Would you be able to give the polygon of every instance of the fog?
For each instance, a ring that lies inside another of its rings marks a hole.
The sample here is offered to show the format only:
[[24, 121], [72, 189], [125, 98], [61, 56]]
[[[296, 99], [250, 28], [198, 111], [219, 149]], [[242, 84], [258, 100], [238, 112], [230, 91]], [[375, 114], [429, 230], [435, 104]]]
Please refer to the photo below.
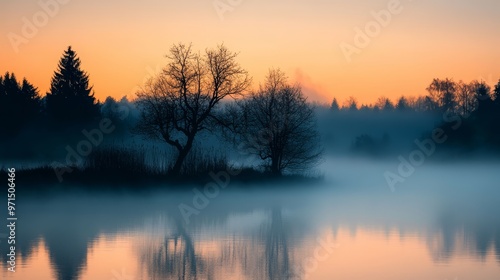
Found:
[[[318, 168], [324, 173], [324, 181], [313, 183], [262, 184], [251, 186], [231, 182], [215, 196], [204, 198], [209, 202], [187, 218], [178, 207], [182, 204], [193, 207], [197, 196], [204, 191], [203, 186], [195, 185], [182, 191], [111, 192], [80, 192], [35, 194], [20, 193], [18, 216], [23, 218], [18, 230], [19, 254], [27, 261], [39, 242], [43, 240], [50, 256], [51, 265], [60, 279], [77, 279], [83, 272], [94, 241], [102, 235], [111, 237], [129, 233], [141, 235], [151, 245], [140, 245], [138, 256], [150, 273], [168, 279], [179, 276], [180, 270], [157, 265], [148, 251], [158, 249], [157, 236], [177, 237], [192, 244], [192, 248], [172, 257], [173, 264], [179, 265], [185, 257], [199, 266], [189, 273], [207, 276], [221, 268], [211, 259], [196, 251], [203, 240], [217, 240], [234, 237], [233, 250], [250, 253], [253, 247], [256, 251], [245, 262], [250, 275], [264, 279], [270, 274], [277, 275], [287, 269], [293, 269], [292, 262], [300, 262], [304, 257], [297, 251], [328, 228], [334, 232], [347, 228], [355, 237], [358, 231], [390, 233], [396, 231], [401, 236], [417, 236], [427, 241], [427, 250], [435, 261], [448, 261], [465, 246], [470, 257], [483, 259], [493, 247], [500, 263], [500, 224], [495, 214], [500, 211], [500, 191], [498, 187], [500, 162], [452, 163], [445, 165], [429, 162], [415, 168], [415, 172], [392, 190], [388, 185], [383, 173], [396, 170], [399, 164], [398, 160], [371, 160], [359, 158], [339, 158], [327, 157]], [[271, 255], [261, 256], [253, 240], [275, 240], [279, 255], [286, 251], [288, 260]], [[242, 261], [239, 254], [223, 258], [236, 266]], [[260, 275], [259, 268], [263, 266], [272, 271]], [[204, 264], [214, 268], [211, 273], [201, 268]], [[435, 243], [436, 235], [440, 241]], [[0, 246], [7, 246], [3, 241]]]
[[[19, 178], [17, 214], [20, 218], [17, 234], [19, 258], [28, 269], [40, 260], [40, 250], [46, 250], [52, 274], [57, 279], [94, 279], [86, 273], [95, 268], [93, 258], [107, 250], [98, 246], [101, 240], [123, 240], [129, 251], [127, 259], [139, 268], [132, 272], [140, 279], [220, 279], [230, 277], [237, 279], [305, 279], [310, 272], [305, 264], [317, 246], [318, 238], [331, 238], [334, 243], [356, 245], [363, 238], [370, 238], [369, 244], [389, 248], [408, 245], [414, 238], [419, 249], [426, 252], [432, 263], [446, 263], [457, 271], [462, 267], [453, 261], [462, 257], [471, 261], [472, 271], [482, 271], [484, 265], [495, 274], [500, 266], [500, 224], [496, 216], [500, 211], [499, 160], [484, 156], [484, 151], [492, 155], [494, 150], [487, 147], [481, 153], [459, 143], [463, 149], [451, 149], [450, 145], [463, 136], [443, 130], [444, 137], [435, 137], [434, 130], [451, 121], [438, 113], [406, 111], [335, 111], [317, 105], [314, 109], [322, 152], [319, 162], [305, 173], [316, 180], [267, 180], [242, 182], [241, 175], [224, 175], [205, 184], [158, 182], [123, 187], [119, 184], [96, 183], [91, 185], [69, 181], [62, 184], [40, 183], [35, 188]], [[134, 106], [126, 102], [130, 116], [121, 121], [115, 118], [117, 131], [105, 135], [95, 149], [110, 147], [142, 152], [146, 164], [166, 170], [175, 154], [174, 150], [161, 140], [146, 140], [130, 131], [139, 116]], [[17, 148], [25, 150], [20, 157], [3, 157], [0, 163], [18, 168], [50, 164], [54, 159], [64, 162], [68, 146], [73, 147], [86, 138], [81, 132], [74, 130], [64, 138], [28, 145], [30, 139], [21, 133]], [[189, 160], [194, 162], [207, 155], [227, 158], [232, 167], [260, 167], [260, 159], [243, 150], [220, 130], [201, 132], [197, 137]], [[418, 266], [414, 271], [424, 271], [425, 260], [401, 259], [406, 266]], [[379, 234], [390, 240], [396, 234], [403, 244], [386, 245], [376, 238]], [[366, 249], [353, 249], [349, 253], [365, 257]], [[489, 271], [474, 279], [491, 279]], [[366, 277], [351, 277], [347, 268], [342, 268], [350, 279], [366, 279]], [[7, 250], [7, 242], [0, 242], [0, 251]], [[354, 241], [350, 244], [344, 235], [346, 230]], [[400, 260], [397, 255], [390, 255], [388, 261]], [[395, 273], [393, 279], [403, 279], [404, 275]], [[438, 268], [432, 268], [430, 273], [441, 273]], [[15, 155], [14, 149], [3, 154]], [[6, 254], [0, 257], [5, 265]], [[428, 280], [429, 273], [420, 277]], [[53, 279], [42, 275], [40, 279]], [[39, 130], [32, 130], [30, 136]]]
[[[388, 159], [407, 154], [419, 148], [414, 142], [431, 138], [434, 130], [446, 124], [454, 125], [458, 124], [457, 118], [462, 123], [459, 116], [452, 117], [433, 111], [395, 110], [390, 111], [370, 110], [360, 110], [352, 111], [345, 109], [334, 111], [324, 105], [315, 105], [314, 109], [318, 132], [321, 138], [319, 145], [322, 149], [324, 157], [343, 157]], [[99, 128], [89, 125], [61, 132], [48, 130], [42, 126], [30, 126], [13, 138], [2, 139], [4, 144], [0, 150], [0, 165], [8, 164], [20, 168], [28, 168], [43, 165], [50, 165], [54, 162], [64, 163], [69, 150], [76, 150], [80, 142], [89, 140], [87, 134]], [[167, 164], [174, 159], [177, 152], [174, 148], [159, 139], [155, 140], [147, 139], [135, 133], [134, 128], [140, 116], [135, 103], [127, 100], [113, 101], [108, 100], [102, 105], [103, 118], [111, 120], [113, 131], [103, 135], [102, 140], [92, 147], [93, 150], [106, 148], [129, 149], [146, 154], [149, 164], [160, 162]], [[203, 154], [227, 157], [236, 165], [257, 165], [254, 158], [245, 151], [238, 150], [238, 143], [233, 142], [217, 128], [199, 132], [195, 140], [193, 149]], [[469, 133], [469, 127], [459, 128], [450, 132], [445, 143], [436, 144], [437, 148], [426, 160], [446, 159], [458, 157], [463, 160], [482, 155], [491, 155], [494, 150], [486, 146], [472, 148], [460, 142], [463, 133]], [[458, 149], [452, 150], [453, 144], [458, 141]]]
[[[374, 157], [384, 157], [409, 150], [413, 147], [415, 139], [419, 139], [443, 121], [441, 116], [435, 113], [424, 112], [404, 111], [377, 112], [369, 111], [345, 111], [333, 112], [329, 109], [320, 107], [316, 109], [318, 121], [318, 127], [323, 137], [324, 144], [327, 151], [332, 155], [352, 155]], [[360, 146], [355, 147], [356, 138], [364, 135], [369, 136], [374, 143], [360, 143]]]

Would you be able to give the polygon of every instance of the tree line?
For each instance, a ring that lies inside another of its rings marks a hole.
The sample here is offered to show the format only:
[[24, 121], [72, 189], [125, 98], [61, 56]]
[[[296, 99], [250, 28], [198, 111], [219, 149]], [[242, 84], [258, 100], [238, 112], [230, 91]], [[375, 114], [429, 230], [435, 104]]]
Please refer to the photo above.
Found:
[[[412, 97], [401, 96], [394, 102], [385, 97], [380, 97], [375, 104], [363, 105], [359, 106], [357, 101], [354, 97], [350, 97], [340, 106], [335, 98], [330, 107], [331, 112], [395, 113], [433, 114], [442, 119], [436, 128], [444, 129], [448, 139], [442, 146], [453, 148], [455, 153], [462, 152], [500, 150], [500, 93], [500, 81], [492, 87], [483, 81], [474, 80], [468, 83], [461, 81], [457, 82], [450, 78], [443, 79], [433, 79], [427, 88], [427, 95], [416, 98]], [[375, 140], [365, 134], [358, 138], [353, 145], [355, 149], [366, 146], [371, 147], [376, 146]], [[379, 141], [382, 145], [388, 141]]]
[[351, 96], [345, 100], [341, 105], [335, 97], [330, 106], [331, 111], [386, 111], [384, 112], [397, 111], [432, 112], [441, 113], [450, 112], [466, 116], [477, 110], [482, 101], [496, 103], [493, 101], [500, 100], [500, 81], [492, 88], [483, 81], [474, 80], [468, 83], [461, 81], [456, 82], [450, 78], [441, 79], [435, 78], [426, 89], [429, 94], [417, 97], [411, 96], [401, 96], [394, 101], [384, 96], [379, 97], [375, 103], [371, 104], [360, 104], [355, 97]]
[[[239, 148], [258, 157], [266, 171], [278, 176], [287, 171], [306, 170], [316, 162], [320, 155], [319, 142], [312, 105], [308, 104], [299, 85], [291, 85], [280, 70], [270, 70], [265, 83], [256, 91], [250, 89], [251, 79], [247, 71], [240, 66], [236, 59], [237, 54], [220, 45], [203, 53], [195, 51], [191, 45], [175, 44], [169, 51], [167, 65], [160, 74], [150, 79], [138, 92], [133, 104], [138, 113], [137, 123], [130, 127], [130, 132], [149, 140], [160, 140], [177, 152], [168, 171], [175, 175], [181, 174], [186, 160], [200, 134], [205, 131], [231, 141], [234, 145], [245, 144]], [[64, 53], [52, 78], [50, 89], [43, 98], [37, 89], [24, 79], [22, 84], [18, 83], [14, 75], [7, 73], [1, 81], [0, 96], [2, 119], [10, 123], [12, 127], [29, 129], [32, 124], [40, 123], [55, 131], [66, 133], [97, 122], [102, 117], [112, 118], [116, 113], [111, 107], [118, 103], [110, 97], [102, 104], [97, 101], [87, 73], [81, 69], [81, 63], [73, 48], [69, 47]], [[17, 135], [3, 126], [12, 138]]]
[[3, 123], [0, 129], [6, 137], [15, 137], [23, 128], [32, 124], [38, 124], [42, 118], [48, 121], [44, 122], [60, 126], [69, 126], [94, 121], [100, 117], [100, 105], [94, 96], [94, 92], [89, 84], [89, 78], [87, 73], [81, 70], [80, 66], [81, 62], [71, 47], [68, 47], [58, 64], [58, 68], [54, 73], [51, 82], [50, 90], [42, 97], [38, 89], [25, 79], [18, 81], [14, 73], [7, 72], [3, 77], [0, 77], [0, 118]]
[[[23, 137], [29, 143], [52, 140], [49, 132], [60, 136], [81, 131], [83, 127], [91, 127], [104, 118], [110, 118], [125, 138], [137, 135], [149, 141], [159, 141], [176, 151], [168, 171], [172, 174], [181, 174], [187, 158], [191, 154], [196, 141], [202, 141], [200, 134], [207, 133], [233, 144], [236, 149], [255, 156], [267, 172], [278, 175], [288, 172], [299, 172], [306, 171], [317, 163], [322, 151], [316, 123], [314, 108], [307, 100], [300, 86], [289, 82], [285, 74], [279, 69], [270, 69], [264, 81], [257, 89], [251, 89], [252, 80], [248, 73], [237, 61], [237, 53], [232, 52], [223, 45], [201, 52], [194, 50], [191, 45], [175, 44], [169, 50], [166, 67], [158, 74], [145, 83], [137, 93], [137, 98], [131, 102], [125, 99], [117, 101], [109, 97], [102, 104], [96, 99], [87, 73], [81, 69], [81, 60], [70, 46], [65, 50], [52, 77], [49, 91], [43, 97], [37, 88], [25, 79], [19, 81], [13, 72], [0, 77], [0, 113], [2, 140], [10, 139], [14, 142]], [[444, 114], [448, 120], [459, 117], [461, 130], [455, 129], [457, 122], [447, 121], [440, 126], [456, 137], [452, 144], [475, 146], [486, 143], [500, 148], [499, 114], [500, 110], [500, 81], [493, 89], [484, 82], [474, 81], [466, 83], [447, 78], [433, 80], [427, 88], [428, 94], [417, 98], [402, 96], [394, 102], [385, 97], [380, 97], [375, 104], [359, 106], [355, 97], [349, 97], [341, 107], [335, 98], [330, 106], [331, 112], [427, 112]], [[116, 109], [119, 105], [133, 108], [137, 116], [127, 124]], [[38, 131], [31, 134], [25, 131]]]

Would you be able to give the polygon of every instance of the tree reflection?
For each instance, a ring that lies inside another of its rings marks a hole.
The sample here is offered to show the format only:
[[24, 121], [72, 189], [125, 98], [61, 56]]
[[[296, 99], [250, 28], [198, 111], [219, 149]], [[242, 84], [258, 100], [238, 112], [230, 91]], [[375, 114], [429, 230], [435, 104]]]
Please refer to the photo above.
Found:
[[281, 279], [285, 280], [294, 278], [295, 274], [292, 268], [292, 258], [290, 252], [288, 235], [289, 229], [283, 219], [281, 209], [274, 208], [265, 222], [261, 225], [261, 229], [255, 236], [238, 236], [234, 235], [230, 238], [216, 241], [215, 251], [206, 244], [212, 242], [204, 240], [195, 241], [179, 218], [175, 218], [170, 225], [173, 229], [159, 242], [153, 237], [148, 239], [145, 247], [141, 249], [141, 264], [146, 267], [149, 278], [154, 279], [222, 279], [225, 275], [229, 275], [238, 271], [252, 279]]
[[[138, 251], [139, 260], [147, 279], [284, 279], [302, 278], [297, 268], [303, 245], [300, 240], [313, 236], [318, 227], [337, 225], [344, 228], [377, 229], [384, 228], [398, 228], [410, 235], [426, 236], [428, 250], [434, 262], [447, 262], [456, 257], [472, 257], [481, 262], [486, 262], [493, 254], [500, 263], [500, 227], [493, 214], [498, 208], [497, 199], [483, 200], [481, 207], [476, 207], [475, 199], [466, 204], [462, 198], [455, 203], [444, 204], [422, 223], [417, 219], [421, 216], [411, 214], [413, 208], [403, 208], [407, 214], [399, 215], [391, 207], [375, 212], [348, 215], [354, 206], [350, 203], [341, 204], [340, 198], [328, 198], [329, 205], [320, 211], [314, 207], [302, 216], [295, 214], [292, 221], [282, 209], [282, 203], [266, 202], [260, 197], [252, 197], [247, 194], [240, 196], [234, 194], [224, 201], [220, 200], [219, 207], [208, 208], [188, 225], [184, 224], [177, 208], [179, 202], [175, 196], [154, 200], [146, 195], [142, 201], [134, 197], [117, 199], [113, 196], [96, 198], [88, 196], [56, 198], [49, 203], [27, 198], [20, 209], [19, 215], [24, 217], [17, 233], [18, 252], [27, 267], [38, 261], [29, 254], [44, 242], [54, 277], [61, 280], [76, 280], [82, 277], [83, 271], [87, 270], [88, 254], [97, 239], [122, 235], [132, 229], [138, 229], [138, 238], [143, 238], [145, 243], [133, 241], [133, 245]], [[160, 235], [153, 234], [142, 226], [145, 219], [158, 218], [158, 213], [167, 220], [165, 224], [153, 223], [155, 227], [161, 227]], [[5, 238], [0, 241], [0, 251], [6, 252], [8, 245]], [[313, 214], [318, 214], [318, 220], [307, 223]], [[298, 210], [292, 204], [284, 205], [285, 209]], [[0, 259], [5, 266], [7, 254], [1, 254]], [[323, 201], [317, 199], [316, 204], [323, 205]]]
[[291, 279], [293, 274], [290, 265], [290, 257], [288, 247], [288, 241], [285, 226], [284, 227], [281, 210], [274, 208], [272, 211], [271, 223], [264, 237], [266, 240], [265, 252], [266, 268], [268, 279]]
[[150, 278], [155, 279], [198, 279], [198, 275], [203, 274], [204, 263], [205, 261], [202, 256], [197, 256], [195, 252], [195, 244], [191, 236], [186, 230], [180, 219], [175, 218], [175, 229], [172, 234], [166, 236], [159, 246], [152, 244], [153, 248], [149, 248], [141, 255], [141, 262], [146, 265]]

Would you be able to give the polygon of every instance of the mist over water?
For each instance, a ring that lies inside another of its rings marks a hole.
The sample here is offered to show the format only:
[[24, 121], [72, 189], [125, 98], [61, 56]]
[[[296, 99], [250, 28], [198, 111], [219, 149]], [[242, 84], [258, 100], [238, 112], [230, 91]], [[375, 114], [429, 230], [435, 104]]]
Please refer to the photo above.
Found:
[[[19, 220], [18, 241], [21, 269], [15, 274], [1, 273], [7, 279], [54, 279], [122, 279], [123, 274], [131, 279], [365, 279], [370, 275], [384, 275], [384, 279], [487, 279], [494, 279], [500, 271], [500, 223], [494, 214], [500, 211], [500, 191], [495, 183], [500, 179], [498, 162], [439, 164], [430, 162], [416, 168], [415, 172], [392, 191], [384, 177], [384, 172], [397, 169], [398, 160], [374, 160], [327, 157], [319, 167], [325, 175], [325, 182], [295, 186], [291, 184], [250, 186], [231, 183], [214, 198], [208, 198], [208, 205], [186, 220], [179, 209], [180, 204], [193, 205], [194, 191], [156, 191], [133, 193], [76, 192], [65, 194], [24, 195], [19, 198], [18, 212]], [[5, 249], [6, 243], [0, 244]]]

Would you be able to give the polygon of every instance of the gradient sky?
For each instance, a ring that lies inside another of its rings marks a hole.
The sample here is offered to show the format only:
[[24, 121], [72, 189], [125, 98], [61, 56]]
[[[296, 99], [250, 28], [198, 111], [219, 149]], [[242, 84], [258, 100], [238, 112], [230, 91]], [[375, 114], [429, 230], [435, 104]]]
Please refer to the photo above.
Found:
[[[401, 95], [422, 95], [433, 78], [453, 77], [457, 80], [483, 79], [491, 85], [500, 79], [500, 0], [469, 1], [461, 0], [400, 0], [402, 11], [393, 15], [388, 25], [381, 28], [379, 33], [348, 62], [340, 47], [342, 42], [355, 46], [356, 26], [362, 29], [374, 19], [371, 12], [386, 9], [391, 0], [297, 0], [148, 0], [144, 1], [108, 0], [59, 0], [57, 10], [43, 23], [43, 10], [39, 3], [58, 3], [54, 0], [31, 1], [27, 0], [4, 1], [0, 3], [0, 72], [13, 71], [19, 78], [25, 77], [39, 88], [42, 95], [48, 90], [51, 77], [64, 50], [71, 45], [82, 60], [82, 67], [88, 72], [98, 98], [102, 100], [107, 96], [133, 98], [136, 87], [166, 64], [165, 55], [173, 43], [192, 42], [195, 48], [201, 50], [223, 43], [232, 50], [240, 53], [238, 60], [253, 78], [255, 86], [261, 81], [270, 67], [282, 68], [292, 80], [300, 82], [311, 101], [330, 102], [334, 96], [341, 101], [352, 95], [363, 103], [375, 102], [380, 95], [395, 98]], [[11, 41], [12, 34], [23, 36], [22, 30], [26, 20], [33, 23], [34, 14], [38, 30], [16, 48]], [[229, 5], [237, 3], [221, 16], [214, 6], [215, 2]]]

